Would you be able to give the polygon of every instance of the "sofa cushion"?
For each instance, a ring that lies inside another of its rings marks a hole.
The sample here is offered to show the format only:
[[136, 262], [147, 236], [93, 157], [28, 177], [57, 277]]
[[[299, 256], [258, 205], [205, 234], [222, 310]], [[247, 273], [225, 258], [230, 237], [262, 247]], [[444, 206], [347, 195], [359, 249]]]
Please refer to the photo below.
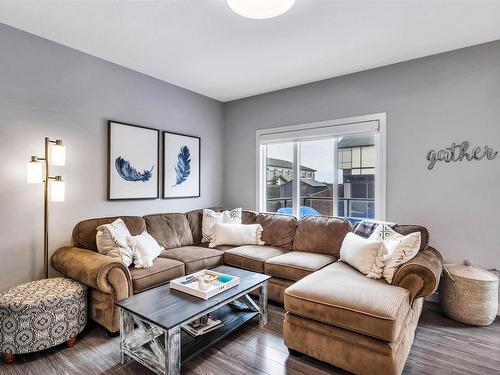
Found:
[[90, 219], [79, 222], [73, 229], [72, 238], [72, 245], [75, 247], [97, 251], [96, 239], [97, 229], [98, 226], [111, 223], [120, 218], [121, 218], [132, 235], [140, 235], [146, 228], [145, 221], [142, 217], [136, 216], [118, 216], [116, 217], [109, 217]]
[[164, 250], [159, 256], [163, 258], [174, 259], [184, 263], [186, 275], [201, 270], [215, 267], [223, 264], [223, 252], [219, 250], [196, 246], [186, 246], [177, 248]]
[[162, 214], [153, 214], [144, 216], [148, 233], [154, 237], [158, 243], [167, 249], [176, 248], [183, 246], [188, 246], [193, 245], [193, 235], [192, 235], [188, 220], [185, 214], [179, 213], [166, 213]]
[[329, 255], [299, 251], [292, 251], [287, 253], [274, 257], [266, 261], [264, 269], [266, 274], [276, 277], [291, 280], [298, 280], [319, 269], [335, 261], [335, 257]]
[[264, 272], [264, 262], [273, 257], [286, 253], [287, 251], [281, 248], [263, 245], [246, 245], [233, 248], [224, 252], [224, 263], [230, 265], [249, 270], [262, 273]]
[[149, 268], [135, 268], [131, 267], [129, 268], [131, 276], [134, 294], [138, 292], [158, 286], [178, 277], [185, 275], [184, 268], [185, 270], [184, 264], [178, 261], [169, 259], [157, 258], [153, 260], [153, 266]]
[[294, 216], [272, 213], [260, 213], [256, 216], [255, 223], [259, 224], [263, 227], [262, 239], [265, 243], [271, 246], [283, 248], [289, 250], [291, 249], [298, 221]]
[[406, 289], [388, 284], [383, 280], [376, 280], [368, 278], [345, 263], [338, 261], [323, 268], [303, 278], [285, 290], [285, 309], [289, 312], [308, 318], [340, 327], [390, 342], [396, 340], [403, 327], [407, 316], [410, 310], [409, 293]]
[[351, 224], [347, 220], [335, 217], [321, 216], [307, 216], [299, 221], [293, 243], [293, 250], [321, 253], [339, 257], [341, 245], [344, 238], [351, 228]]
[[[196, 209], [198, 210], [193, 210], [186, 213], [186, 215], [193, 238], [193, 244], [197, 246], [201, 244], [202, 236], [202, 229], [203, 209]], [[219, 212], [224, 209], [220, 207], [211, 207], [211, 211]]]

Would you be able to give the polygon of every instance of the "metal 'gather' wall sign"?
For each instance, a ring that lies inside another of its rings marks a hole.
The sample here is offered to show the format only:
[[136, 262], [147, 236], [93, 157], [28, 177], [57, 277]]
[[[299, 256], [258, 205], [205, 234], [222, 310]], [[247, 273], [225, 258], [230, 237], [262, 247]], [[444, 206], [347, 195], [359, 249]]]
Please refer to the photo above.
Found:
[[429, 163], [428, 166], [428, 170], [432, 170], [438, 161], [443, 161], [447, 163], [452, 162], [456, 162], [465, 160], [469, 161], [474, 160], [481, 160], [486, 157], [488, 160], [492, 160], [496, 158], [498, 152], [486, 145], [482, 147], [477, 146], [468, 151], [470, 145], [468, 141], [465, 141], [460, 144], [452, 143], [451, 146], [440, 150], [430, 150], [427, 154], [426, 158]]

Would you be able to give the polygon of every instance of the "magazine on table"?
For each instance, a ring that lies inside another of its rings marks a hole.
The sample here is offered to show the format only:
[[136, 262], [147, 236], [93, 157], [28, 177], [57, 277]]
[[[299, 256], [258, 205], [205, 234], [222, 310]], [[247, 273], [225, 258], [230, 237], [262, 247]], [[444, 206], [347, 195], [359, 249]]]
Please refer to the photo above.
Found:
[[182, 325], [182, 328], [194, 337], [202, 335], [212, 331], [223, 326], [223, 322], [220, 320], [216, 320], [208, 315], [197, 319], [189, 323]]

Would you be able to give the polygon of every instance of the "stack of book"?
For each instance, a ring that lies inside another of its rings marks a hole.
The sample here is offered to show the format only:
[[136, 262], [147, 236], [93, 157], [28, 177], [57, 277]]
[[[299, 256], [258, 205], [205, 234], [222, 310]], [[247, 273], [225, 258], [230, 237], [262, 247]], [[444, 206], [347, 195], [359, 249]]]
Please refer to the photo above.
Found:
[[223, 326], [222, 320], [214, 320], [211, 316], [206, 316], [195, 320], [189, 323], [182, 325], [182, 328], [190, 334], [195, 337], [205, 334]]

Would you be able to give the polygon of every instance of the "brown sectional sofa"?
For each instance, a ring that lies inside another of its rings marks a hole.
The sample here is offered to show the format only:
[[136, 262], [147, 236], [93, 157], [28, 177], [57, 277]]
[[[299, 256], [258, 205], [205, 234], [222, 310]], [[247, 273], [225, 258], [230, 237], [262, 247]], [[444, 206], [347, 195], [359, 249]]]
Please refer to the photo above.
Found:
[[202, 210], [194, 210], [185, 214], [175, 213], [148, 215], [143, 217], [121, 216], [133, 236], [146, 229], [165, 249], [150, 269], [127, 268], [121, 263], [97, 252], [95, 238], [97, 226], [114, 221], [116, 217], [85, 220], [75, 226], [72, 238], [72, 246], [58, 249], [52, 257], [51, 263], [56, 270], [85, 284], [90, 287], [89, 316], [113, 333], [119, 331], [119, 314], [115, 301], [165, 283], [174, 278], [203, 269], [225, 264], [271, 275], [268, 285], [268, 299], [284, 304], [286, 311], [284, 326], [284, 341], [291, 352], [301, 352], [352, 372], [362, 374], [397, 374], [401, 372], [412, 344], [415, 330], [425, 297], [437, 288], [443, 259], [435, 249], [428, 247], [428, 234], [425, 228], [418, 226], [396, 226], [395, 230], [404, 235], [419, 230], [423, 236], [421, 250], [415, 258], [398, 268], [391, 286], [383, 280], [369, 279], [350, 266], [338, 260], [343, 237], [353, 228], [346, 219], [331, 217], [306, 217], [298, 221], [295, 217], [270, 213], [259, 213], [243, 210], [242, 223], [258, 223], [262, 225], [264, 246], [249, 245], [236, 247], [224, 245], [212, 250], [201, 243]]

